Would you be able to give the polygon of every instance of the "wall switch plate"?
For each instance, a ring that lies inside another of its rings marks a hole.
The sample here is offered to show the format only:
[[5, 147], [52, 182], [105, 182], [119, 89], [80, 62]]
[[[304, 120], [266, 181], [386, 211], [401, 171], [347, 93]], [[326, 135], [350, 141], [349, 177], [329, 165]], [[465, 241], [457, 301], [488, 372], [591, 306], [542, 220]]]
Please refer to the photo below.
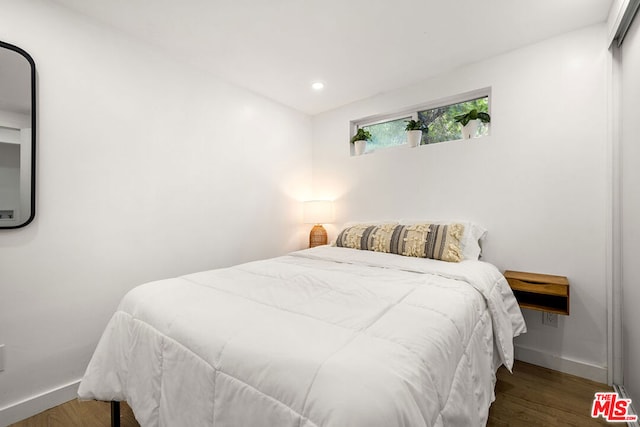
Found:
[[557, 328], [558, 326], [558, 314], [554, 313], [544, 312], [542, 314], [542, 321], [543, 325], [551, 326], [552, 327]]
[[0, 344], [0, 372], [4, 370], [4, 359], [5, 361], [4, 354], [5, 346], [4, 344]]

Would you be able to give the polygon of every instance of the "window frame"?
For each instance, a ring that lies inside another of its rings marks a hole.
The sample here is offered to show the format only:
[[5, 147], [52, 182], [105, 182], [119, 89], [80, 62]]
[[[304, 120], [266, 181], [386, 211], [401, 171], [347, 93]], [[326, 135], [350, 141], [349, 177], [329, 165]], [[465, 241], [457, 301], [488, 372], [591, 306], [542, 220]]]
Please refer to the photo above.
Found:
[[[453, 105], [481, 98], [488, 97], [488, 112], [491, 116], [492, 99], [491, 92], [491, 86], [446, 97], [391, 112], [369, 116], [355, 120], [350, 121], [350, 139], [354, 136], [361, 127], [374, 125], [401, 119], [410, 119], [417, 120], [419, 112], [431, 109]], [[376, 149], [367, 153], [368, 154], [378, 151], [398, 148], [409, 146], [405, 143], [389, 147], [384, 147]], [[460, 141], [458, 140], [441, 141], [441, 142]], [[355, 155], [352, 147], [351, 156]]]

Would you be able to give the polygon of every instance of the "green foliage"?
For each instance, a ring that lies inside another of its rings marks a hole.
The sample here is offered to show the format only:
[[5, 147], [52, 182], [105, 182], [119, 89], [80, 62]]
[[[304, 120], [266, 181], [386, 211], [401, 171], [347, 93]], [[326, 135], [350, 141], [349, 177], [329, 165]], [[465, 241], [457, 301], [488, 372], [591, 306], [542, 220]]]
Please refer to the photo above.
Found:
[[351, 139], [351, 143], [353, 143], [356, 141], [362, 140], [367, 141], [371, 140], [372, 136], [371, 133], [363, 128], [359, 128], [357, 132]]
[[410, 119], [412, 120], [404, 120], [407, 124], [405, 128], [405, 132], [406, 131], [420, 130], [424, 132], [428, 132], [428, 126], [419, 119], [417, 120]]
[[464, 126], [468, 124], [472, 120], [480, 120], [484, 123], [490, 122], [490, 117], [488, 113], [484, 112], [479, 112], [475, 108], [464, 114], [458, 115], [454, 117], [454, 120]]
[[[418, 112], [418, 118], [429, 126], [429, 133], [423, 136], [422, 144], [428, 144], [454, 140], [462, 139], [462, 131], [460, 125], [455, 121], [455, 117], [466, 113], [473, 109], [477, 110], [478, 114], [488, 112], [488, 98], [484, 97], [478, 99], [422, 111]], [[485, 135], [488, 131], [488, 126], [480, 121], [478, 135]]]
[[[462, 139], [462, 130], [455, 117], [470, 112], [473, 108], [477, 110], [478, 117], [488, 112], [488, 98], [484, 97], [468, 101], [435, 108], [418, 112], [417, 122], [424, 124], [421, 145]], [[406, 133], [411, 117], [404, 117], [395, 120], [364, 126], [360, 129], [369, 132], [370, 136], [368, 146], [371, 150], [402, 145], [406, 143]], [[478, 135], [488, 135], [488, 125], [479, 120]]]
[[374, 150], [376, 149], [390, 147], [400, 145], [405, 143], [406, 137], [404, 129], [405, 127], [404, 118], [370, 125], [364, 127], [371, 135], [370, 145]]

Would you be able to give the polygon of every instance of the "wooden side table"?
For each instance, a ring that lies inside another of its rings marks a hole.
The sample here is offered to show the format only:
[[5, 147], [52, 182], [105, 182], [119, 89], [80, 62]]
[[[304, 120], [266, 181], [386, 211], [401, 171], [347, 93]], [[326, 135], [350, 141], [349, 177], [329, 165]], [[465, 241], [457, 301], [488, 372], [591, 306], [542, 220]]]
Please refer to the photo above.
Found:
[[570, 299], [570, 286], [567, 277], [543, 274], [514, 271], [505, 271], [504, 275], [508, 282], [521, 308], [524, 308], [565, 315], [569, 315]]

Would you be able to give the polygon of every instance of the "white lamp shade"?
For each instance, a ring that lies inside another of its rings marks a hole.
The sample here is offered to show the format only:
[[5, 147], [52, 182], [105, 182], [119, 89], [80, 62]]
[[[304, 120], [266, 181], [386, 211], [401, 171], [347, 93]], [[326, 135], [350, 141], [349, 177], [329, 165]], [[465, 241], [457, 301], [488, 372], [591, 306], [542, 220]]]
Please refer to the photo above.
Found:
[[331, 201], [323, 200], [314, 200], [310, 201], [304, 201], [303, 218], [304, 223], [317, 224], [324, 224], [333, 222], [334, 218], [333, 211], [333, 204]]

